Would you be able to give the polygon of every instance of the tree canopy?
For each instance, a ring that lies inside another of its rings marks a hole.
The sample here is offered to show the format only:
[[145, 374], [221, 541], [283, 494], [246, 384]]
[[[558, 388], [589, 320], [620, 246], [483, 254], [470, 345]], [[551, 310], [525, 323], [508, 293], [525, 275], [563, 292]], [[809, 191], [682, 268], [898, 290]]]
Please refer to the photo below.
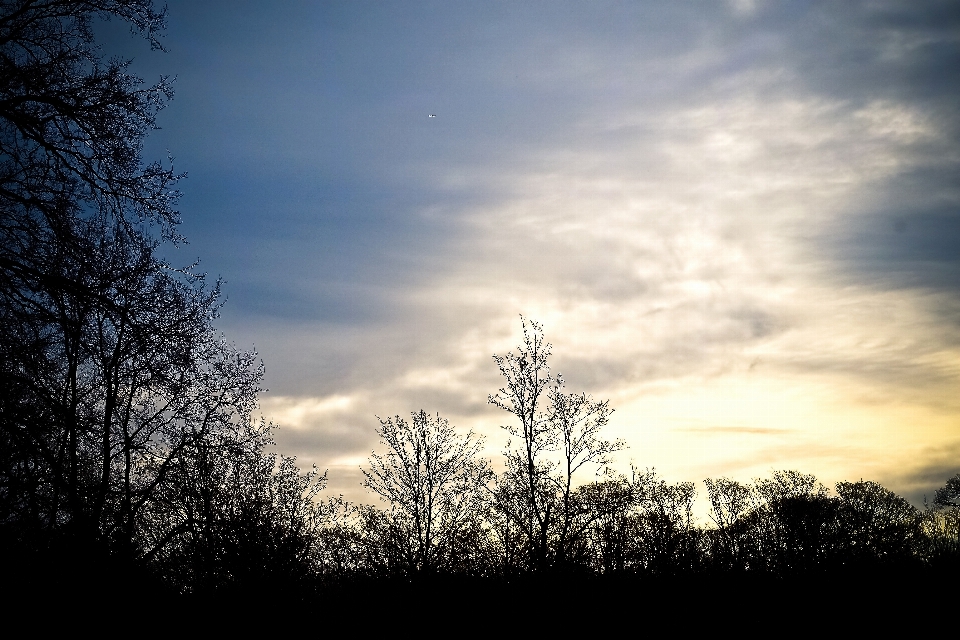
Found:
[[[204, 541], [214, 524], [229, 520], [250, 527], [254, 516], [238, 518], [238, 513], [270, 494], [271, 531], [299, 532], [308, 521], [315, 476], [303, 475], [266, 453], [271, 426], [252, 421], [264, 368], [254, 353], [235, 349], [212, 326], [221, 305], [219, 283], [208, 283], [196, 265], [175, 266], [157, 256], [162, 242], [180, 243], [177, 180], [172, 166], [142, 160], [141, 146], [173, 91], [166, 77], [151, 86], [129, 72], [129, 62], [106, 57], [93, 37], [95, 19], [123, 20], [158, 49], [166, 15], [148, 0], [57, 1], [5, 0], [0, 3], [0, 526], [7, 549], [31, 549], [34, 558], [115, 558], [147, 566], [182, 554], [184, 562], [202, 549], [221, 575], [228, 571], [222, 548]], [[187, 589], [204, 574], [197, 569]], [[232, 467], [221, 466], [233, 454]]]

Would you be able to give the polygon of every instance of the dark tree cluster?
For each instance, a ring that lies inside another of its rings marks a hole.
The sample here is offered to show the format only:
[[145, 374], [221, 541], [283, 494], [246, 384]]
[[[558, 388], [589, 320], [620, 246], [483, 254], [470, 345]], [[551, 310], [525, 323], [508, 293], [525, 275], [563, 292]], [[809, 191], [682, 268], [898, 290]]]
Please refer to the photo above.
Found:
[[320, 479], [266, 453], [271, 426], [251, 422], [263, 369], [254, 354], [236, 350], [212, 328], [219, 308], [219, 283], [209, 284], [193, 265], [178, 268], [157, 256], [162, 242], [178, 243], [177, 176], [170, 166], [143, 163], [141, 145], [172, 91], [166, 78], [151, 86], [129, 73], [127, 61], [106, 60], [92, 37], [95, 20], [123, 20], [158, 49], [165, 16], [147, 0], [1, 0], [0, 5], [0, 541], [7, 576], [20, 572], [39, 585], [63, 581], [90, 584], [119, 566], [145, 574], [160, 574], [181, 589], [193, 590], [299, 571], [312, 540], [313, 496]]
[[318, 498], [326, 477], [298, 469], [294, 459], [271, 453], [273, 425], [254, 419], [263, 371], [256, 354], [234, 348], [212, 327], [220, 306], [219, 283], [208, 283], [195, 264], [179, 268], [158, 256], [161, 245], [184, 241], [177, 233], [178, 176], [169, 165], [144, 163], [140, 148], [172, 90], [166, 79], [150, 86], [128, 72], [128, 62], [105, 60], [92, 35], [96, 19], [121, 19], [158, 49], [165, 16], [147, 0], [0, 0], [0, 557], [5, 583], [27, 594], [69, 592], [104, 601], [114, 589], [147, 589], [236, 602], [267, 597], [298, 599], [354, 590], [445, 584], [549, 585], [557, 593], [571, 582], [757, 576], [776, 578], [956, 566], [960, 551], [960, 475], [949, 480], [924, 512], [874, 482], [838, 483], [832, 493], [810, 476], [787, 470], [747, 484], [725, 478], [705, 479], [711, 522], [701, 527], [693, 518], [694, 482], [667, 483], [650, 470], [621, 477], [607, 467], [624, 444], [602, 435], [613, 411], [607, 402], [569, 391], [548, 365], [551, 348], [538, 324], [525, 321], [520, 348], [495, 359], [504, 384], [488, 401], [510, 416], [505, 428], [510, 436], [498, 471], [481, 455], [483, 443], [474, 433], [459, 434], [447, 420], [423, 411], [379, 420], [384, 452], [372, 454], [363, 485], [385, 502], [386, 508]]

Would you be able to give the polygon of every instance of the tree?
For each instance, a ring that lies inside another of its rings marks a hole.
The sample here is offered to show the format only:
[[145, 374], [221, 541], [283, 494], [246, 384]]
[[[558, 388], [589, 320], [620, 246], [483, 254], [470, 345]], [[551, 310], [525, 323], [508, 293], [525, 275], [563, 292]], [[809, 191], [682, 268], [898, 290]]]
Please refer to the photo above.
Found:
[[565, 394], [562, 376], [552, 377], [548, 362], [552, 346], [544, 340], [541, 324], [522, 319], [524, 344], [504, 356], [493, 355], [506, 384], [497, 393], [489, 396], [488, 401], [516, 417], [519, 423], [502, 426], [519, 442], [516, 446], [510, 441], [505, 452], [507, 468], [498, 488], [498, 505], [521, 530], [526, 539], [531, 568], [542, 569], [551, 564], [562, 564], [570, 557], [571, 545], [583, 535], [589, 519], [583, 512], [584, 505], [574, 498], [574, 475], [587, 464], [599, 468], [610, 463], [613, 453], [623, 448], [623, 442], [604, 440], [599, 434], [612, 412], [607, 401], [595, 402], [588, 394]]
[[928, 547], [926, 551], [928, 560], [936, 564], [952, 564], [956, 566], [960, 557], [960, 473], [947, 480], [945, 485], [937, 490], [932, 505], [926, 505], [922, 520]]
[[159, 224], [171, 238], [179, 216], [174, 209], [177, 193], [172, 188], [178, 176], [158, 163], [142, 166], [140, 152], [143, 136], [155, 126], [156, 113], [173, 94], [166, 79], [151, 87], [143, 87], [143, 81], [125, 72], [130, 63], [113, 59], [105, 63], [94, 40], [91, 25], [95, 18], [124, 20], [149, 40], [154, 48], [161, 48], [158, 37], [165, 25], [165, 12], [153, 10], [152, 0], [114, 0], [62, 1], [1, 0], [0, 11], [0, 148], [3, 154], [0, 188], [6, 251], [4, 268], [23, 276], [42, 277], [42, 273], [31, 272], [29, 258], [35, 247], [8, 242], [15, 239], [26, 241], [54, 238], [69, 243], [78, 218], [98, 211], [128, 226], [143, 221]]
[[960, 507], [960, 473], [947, 480], [944, 486], [936, 491], [935, 495], [934, 504], [940, 507], [948, 508], [951, 507]]
[[411, 414], [410, 423], [400, 417], [381, 419], [378, 434], [387, 451], [384, 455], [373, 452], [370, 459], [370, 469], [362, 469], [365, 478], [364, 485], [390, 504], [390, 525], [402, 570], [416, 574], [431, 573], [450, 567], [465, 550], [459, 546], [463, 534], [469, 531], [472, 520], [481, 512], [483, 499], [482, 491], [490, 474], [487, 462], [479, 457], [483, 441], [470, 432], [461, 438], [446, 419], [430, 416], [423, 410]]
[[763, 524], [757, 530], [760, 535], [760, 548], [766, 563], [766, 570], [782, 575], [797, 574], [826, 568], [844, 553], [842, 542], [838, 536], [837, 501], [828, 497], [827, 488], [812, 475], [789, 470], [785, 471], [775, 471], [770, 479], [756, 480], [755, 486], [765, 502], [755, 517]]
[[91, 30], [96, 19], [121, 19], [158, 48], [165, 17], [149, 0], [0, 0], [0, 529], [8, 548], [32, 547], [43, 558], [57, 545], [66, 547], [63, 558], [114, 556], [127, 562], [151, 562], [167, 553], [184, 528], [174, 501], [210, 485], [197, 464], [228, 454], [238, 432], [249, 427], [263, 372], [255, 354], [235, 350], [212, 328], [219, 309], [219, 283], [209, 287], [194, 265], [177, 269], [156, 256], [162, 242], [179, 243], [176, 176], [171, 167], [142, 162], [142, 142], [172, 91], [166, 78], [151, 87], [127, 72], [129, 62], [104, 59]]
[[708, 479], [704, 480], [711, 506], [710, 516], [716, 526], [715, 530], [711, 532], [712, 542], [712, 561], [722, 570], [749, 568], [751, 564], [752, 548], [759, 536], [752, 529], [749, 516], [759, 508], [761, 500], [754, 486], [738, 482], [728, 478]]
[[[84, 496], [79, 486], [84, 475], [103, 476], [103, 469], [84, 468], [82, 449], [89, 434], [86, 411], [92, 399], [86, 379], [95, 375], [113, 382], [114, 365], [93, 362], [110, 348], [101, 338], [111, 339], [103, 323], [108, 315], [123, 322], [129, 318], [129, 301], [120, 298], [158, 266], [152, 256], [153, 244], [136, 225], [155, 222], [171, 238], [176, 221], [174, 184], [176, 176], [158, 165], [140, 166], [141, 137], [153, 126], [155, 114], [170, 93], [165, 81], [149, 89], [125, 72], [126, 64], [116, 61], [104, 65], [93, 40], [91, 22], [96, 15], [125, 19], [157, 45], [156, 30], [163, 27], [163, 16], [144, 1], [34, 2], [9, 0], [0, 3], [0, 327], [0, 384], [5, 392], [0, 420], [3, 424], [6, 470], [15, 469], [11, 483], [19, 488], [5, 506], [11, 510], [58, 466], [43, 517], [55, 525], [60, 520], [61, 500], [77, 516], [85, 499], [101, 503], [104, 496]], [[109, 405], [114, 397], [107, 389], [102, 399]], [[30, 511], [39, 505], [18, 504]]]
[[150, 88], [126, 71], [129, 63], [113, 59], [106, 63], [93, 39], [91, 24], [95, 18], [124, 20], [150, 40], [153, 48], [160, 48], [158, 34], [164, 28], [165, 14], [154, 10], [150, 0], [35, 1], [1, 0], [0, 5], [0, 270], [5, 312], [36, 313], [44, 297], [73, 292], [101, 305], [110, 302], [74, 272], [65, 271], [71, 261], [83, 262], [89, 220], [96, 220], [103, 230], [118, 226], [129, 236], [142, 235], [139, 224], [157, 225], [163, 237], [177, 240], [177, 174], [157, 163], [143, 165], [140, 152], [144, 135], [155, 126], [156, 115], [173, 92], [166, 78]]
[[757, 479], [751, 484], [744, 484], [725, 478], [704, 480], [711, 503], [711, 516], [717, 528], [712, 533], [712, 561], [719, 570], [748, 570], [784, 574], [794, 573], [823, 563], [832, 551], [834, 543], [835, 509], [823, 486], [814, 476], [793, 471], [775, 471], [770, 479]]
[[862, 481], [856, 482], [840, 482], [835, 486], [840, 505], [839, 516], [841, 529], [846, 539], [847, 556], [850, 561], [857, 563], [899, 563], [910, 562], [915, 558], [921, 538], [921, 515], [908, 501], [874, 482]]
[[171, 463], [170, 479], [159, 496], [148, 507], [147, 520], [142, 528], [150, 564], [157, 567], [180, 591], [256, 599], [272, 590], [274, 596], [297, 597], [309, 592], [311, 579], [317, 572], [319, 531], [324, 510], [314, 499], [326, 484], [326, 474], [320, 475], [315, 468], [303, 474], [297, 467], [293, 458], [266, 452], [273, 443], [274, 424], [247, 420], [235, 422], [233, 428], [208, 432], [190, 442]]
[[668, 575], [697, 569], [699, 551], [693, 521], [693, 505], [696, 494], [695, 485], [691, 482], [669, 484], [657, 477], [653, 470], [642, 474], [635, 473], [631, 483], [638, 507], [633, 517], [635, 567], [655, 575]]
[[637, 540], [636, 521], [636, 510], [641, 501], [633, 483], [623, 476], [583, 485], [578, 490], [579, 498], [584, 501], [591, 516], [591, 522], [587, 532], [587, 540], [592, 568], [598, 573], [607, 575], [621, 573], [635, 566], [635, 548]]
[[622, 476], [580, 486], [576, 493], [587, 503], [590, 522], [588, 532], [592, 568], [599, 573], [606, 574], [627, 571], [652, 575], [670, 575], [691, 571], [698, 566], [699, 551], [697, 530], [694, 525], [692, 509], [696, 493], [693, 483], [687, 482], [668, 484], [651, 470], [639, 474], [634, 468], [631, 479]]

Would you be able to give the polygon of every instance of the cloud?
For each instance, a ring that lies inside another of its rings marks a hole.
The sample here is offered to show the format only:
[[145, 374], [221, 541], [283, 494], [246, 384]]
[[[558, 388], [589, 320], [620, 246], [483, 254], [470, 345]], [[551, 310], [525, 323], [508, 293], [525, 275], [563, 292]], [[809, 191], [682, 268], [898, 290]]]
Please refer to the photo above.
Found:
[[910, 464], [888, 470], [884, 479], [888, 483], [899, 488], [901, 493], [917, 506], [932, 502], [936, 491], [944, 486], [947, 480], [960, 473], [960, 439], [952, 442], [929, 447]]
[[752, 427], [742, 427], [715, 426], [711, 427], [691, 427], [676, 429], [682, 431], [705, 435], [714, 435], [721, 436], [727, 434], [775, 435], [783, 435], [783, 430], [779, 429]]
[[[389, 324], [355, 330], [355, 345], [339, 334], [337, 350], [352, 344], [347, 375], [339, 375], [327, 388], [352, 389], [365, 398], [365, 411], [437, 410], [463, 428], [475, 428], [496, 442], [498, 415], [483, 402], [498, 384], [489, 356], [516, 343], [520, 312], [543, 321], [556, 348], [555, 371], [565, 372], [572, 388], [615, 399], [615, 431], [636, 446], [630, 455], [682, 480], [720, 473], [748, 478], [786, 467], [815, 472], [830, 483], [846, 478], [852, 470], [883, 473], [893, 447], [907, 445], [915, 436], [903, 429], [911, 419], [935, 425], [956, 424], [957, 405], [948, 398], [959, 377], [955, 332], [945, 331], [937, 309], [943, 292], [856, 282], [841, 286], [843, 263], [818, 253], [808, 226], [825, 226], [846, 215], [858, 215], [861, 195], [901, 171], [899, 146], [928, 134], [901, 110], [891, 109], [912, 133], [900, 135], [880, 117], [817, 100], [774, 103], [739, 99], [664, 115], [657, 143], [612, 150], [584, 148], [577, 154], [539, 149], [516, 176], [481, 170], [475, 181], [494, 180], [502, 195], [462, 211], [460, 235], [437, 249], [442, 266], [403, 291], [403, 302]], [[317, 420], [312, 429], [339, 434], [343, 424], [361, 425], [361, 419]], [[667, 397], [669, 411], [650, 411], [658, 396]], [[699, 426], [675, 426], [685, 416], [698, 415]], [[776, 445], [746, 439], [760, 434], [776, 438]], [[940, 425], [929, 432], [933, 439], [945, 437]], [[645, 435], [634, 426], [639, 421], [656, 436]], [[904, 415], [904, 424], [891, 424], [890, 415]], [[321, 324], [316, 335], [335, 335]], [[308, 339], [295, 341], [302, 351]]]
[[777, 468], [800, 467], [834, 481], [870, 474], [907, 489], [922, 484], [894, 470], [904, 465], [935, 465], [960, 432], [955, 390], [960, 379], [958, 123], [960, 12], [952, 2], [884, 2], [829, 4], [748, 2], [563, 4], [297, 4], [287, 9], [248, 6], [245, 11], [171, 3], [170, 50], [183, 81], [159, 138], [191, 173], [183, 203], [190, 254], [227, 278], [223, 329], [238, 343], [256, 344], [268, 364], [264, 413], [280, 423], [279, 445], [331, 470], [331, 487], [359, 487], [358, 466], [376, 445], [376, 418], [425, 409], [487, 436], [491, 456], [499, 452], [505, 415], [485, 403], [500, 384], [491, 356], [517, 346], [520, 314], [542, 321], [554, 346], [553, 371], [617, 408], [611, 430], [631, 442], [630, 456], [680, 480], [727, 474], [747, 480]]

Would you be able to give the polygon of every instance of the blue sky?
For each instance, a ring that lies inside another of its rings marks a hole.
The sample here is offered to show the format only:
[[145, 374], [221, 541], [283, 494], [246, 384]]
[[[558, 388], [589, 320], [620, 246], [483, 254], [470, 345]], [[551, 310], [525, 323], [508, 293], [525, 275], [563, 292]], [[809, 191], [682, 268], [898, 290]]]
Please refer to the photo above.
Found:
[[541, 322], [569, 388], [612, 401], [610, 435], [628, 441], [618, 464], [655, 468], [670, 481], [725, 475], [745, 480], [787, 467], [817, 474], [824, 482], [872, 478], [918, 501], [960, 469], [960, 43], [960, 7], [950, 2], [755, 2], [170, 2], [165, 54], [154, 52], [115, 25], [102, 28], [107, 50], [134, 59], [132, 69], [148, 81], [174, 74], [176, 94], [144, 148], [147, 159], [171, 155], [184, 173], [181, 230], [190, 242], [170, 254], [224, 278], [228, 300], [219, 326], [237, 345], [256, 346], [268, 368], [262, 411], [280, 424], [279, 448], [330, 471], [330, 491], [361, 499], [359, 467], [376, 445], [377, 418], [425, 409], [487, 436], [491, 458], [502, 448], [504, 416], [485, 400], [500, 384], [492, 357], [519, 344], [521, 314]]

